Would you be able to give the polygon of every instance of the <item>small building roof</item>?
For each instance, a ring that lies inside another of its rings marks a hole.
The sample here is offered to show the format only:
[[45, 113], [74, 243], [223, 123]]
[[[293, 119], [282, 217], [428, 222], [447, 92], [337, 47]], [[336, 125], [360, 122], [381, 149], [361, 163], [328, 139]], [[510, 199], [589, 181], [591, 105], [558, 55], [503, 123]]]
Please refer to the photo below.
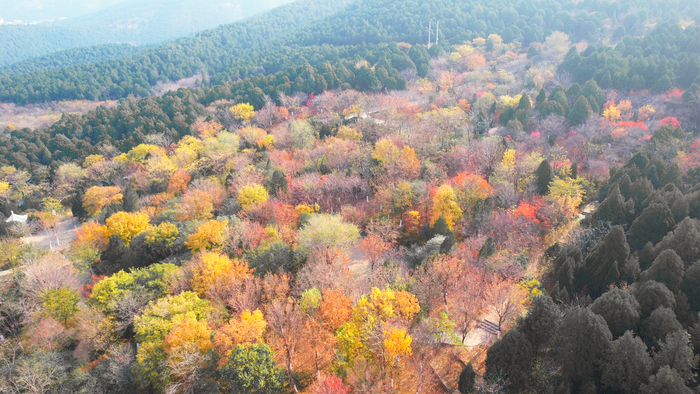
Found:
[[10, 217], [6, 219], [6, 222], [9, 223], [15, 222], [22, 223], [26, 223], [28, 219], [28, 215], [21, 215], [15, 214], [12, 210], [11, 213]]

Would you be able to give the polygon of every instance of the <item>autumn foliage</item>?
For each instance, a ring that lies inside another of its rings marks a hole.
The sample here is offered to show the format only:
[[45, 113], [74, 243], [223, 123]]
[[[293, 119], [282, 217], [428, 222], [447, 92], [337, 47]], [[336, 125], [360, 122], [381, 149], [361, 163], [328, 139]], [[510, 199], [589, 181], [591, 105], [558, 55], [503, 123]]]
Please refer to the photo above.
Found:
[[[0, 352], [0, 384], [34, 366], [70, 390], [100, 390], [99, 382], [124, 392], [184, 393], [203, 392], [414, 393], [462, 390], [459, 380], [463, 370], [484, 393], [521, 389], [484, 374], [484, 358], [496, 359], [493, 343], [509, 343], [503, 362], [511, 380], [514, 365], [526, 364], [522, 389], [533, 392], [604, 383], [598, 375], [579, 380], [566, 379], [554, 347], [529, 342], [572, 314], [569, 304], [588, 304], [586, 280], [596, 277], [631, 300], [640, 286], [666, 286], [655, 268], [659, 244], [692, 245], [677, 250], [680, 260], [663, 261], [675, 275], [670, 293], [657, 292], [691, 335], [696, 328], [694, 230], [700, 143], [681, 127], [697, 120], [679, 91], [616, 90], [618, 75], [602, 69], [595, 81], [578, 81], [578, 70], [559, 73], [560, 62], [585, 64], [611, 54], [557, 31], [543, 38], [541, 30], [514, 28], [445, 48], [406, 44], [386, 45], [389, 56], [359, 56], [338, 66], [333, 59], [285, 69], [265, 78], [253, 68], [230, 75], [242, 79], [213, 87], [219, 76], [199, 87], [118, 104], [134, 114], [108, 107], [86, 115], [95, 122], [65, 141], [52, 131], [47, 148], [59, 162], [42, 152], [41, 161], [0, 166], [0, 209], [30, 212], [28, 224], [6, 224], [1, 214], [0, 266], [11, 269], [0, 310], [4, 352]], [[618, 237], [617, 261], [608, 263], [604, 255], [585, 258], [622, 221], [638, 229], [659, 224], [644, 221], [652, 210], [675, 233], [624, 249], [626, 237]], [[616, 223], [588, 223], [590, 215], [581, 215], [599, 199]], [[71, 149], [102, 133], [109, 138], [87, 149], [83, 162], [71, 162]], [[41, 368], [48, 355], [81, 364], [80, 369]], [[529, 322], [526, 309], [543, 307], [543, 321]], [[672, 64], [674, 80], [687, 79], [684, 62]], [[660, 341], [645, 333], [636, 338], [647, 350]], [[97, 123], [112, 112], [126, 116], [108, 126]], [[62, 130], [79, 122], [71, 116], [52, 127]], [[0, 157], [13, 162], [22, 145]], [[117, 138], [123, 123], [129, 126], [128, 139]], [[281, 87], [269, 90], [250, 87], [273, 82]], [[651, 325], [639, 312], [635, 328]], [[13, 348], [24, 364], [10, 365]], [[8, 145], [27, 132], [12, 131]], [[650, 351], [653, 369], [662, 356]], [[515, 19], [521, 9], [504, 12]], [[651, 17], [641, 27], [657, 26]], [[629, 86], [650, 82], [635, 78]], [[560, 249], [571, 255], [559, 260]]]
[[149, 225], [149, 219], [147, 215], [140, 213], [129, 213], [121, 211], [111, 216], [106, 221], [106, 223], [109, 235], [117, 235], [123, 240], [125, 245], [128, 246], [133, 237], [148, 229]]
[[94, 186], [87, 190], [84, 195], [82, 204], [89, 216], [96, 216], [103, 208], [112, 204], [116, 204], [121, 202], [123, 196], [119, 187], [109, 186], [102, 187], [98, 186]]
[[185, 244], [191, 251], [197, 251], [211, 249], [216, 250], [222, 248], [227, 236], [228, 226], [228, 222], [226, 221], [221, 222], [214, 220], [209, 220], [198, 227], [194, 233], [190, 234]]
[[191, 288], [201, 296], [205, 295], [212, 289], [220, 289], [232, 284], [237, 280], [243, 279], [250, 274], [247, 264], [238, 260], [231, 259], [225, 255], [214, 252], [203, 252], [194, 259], [190, 266], [191, 276]]

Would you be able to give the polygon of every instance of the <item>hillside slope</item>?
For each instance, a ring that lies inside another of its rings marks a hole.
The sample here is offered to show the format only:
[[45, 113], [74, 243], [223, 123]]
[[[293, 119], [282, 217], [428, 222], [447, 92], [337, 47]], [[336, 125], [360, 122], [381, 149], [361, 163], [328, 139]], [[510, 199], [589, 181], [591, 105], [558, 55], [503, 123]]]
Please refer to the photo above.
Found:
[[149, 46], [137, 46], [128, 44], [108, 44], [93, 46], [68, 49], [40, 56], [35, 58], [22, 61], [0, 68], [0, 75], [27, 73], [44, 70], [52, 69], [57, 67], [65, 67], [83, 64], [100, 63], [108, 60], [121, 58], [130, 56], [149, 49]]
[[336, 12], [352, 1], [348, 0], [338, 1], [322, 0], [302, 0], [275, 9], [260, 16], [203, 32], [196, 37], [182, 38], [131, 57], [95, 64], [66, 67], [28, 74], [0, 77], [0, 101], [15, 101], [19, 103], [67, 99], [71, 97], [78, 99], [93, 99], [105, 94], [115, 97], [125, 97], [131, 94], [143, 96], [149, 94], [148, 89], [159, 81], [176, 80], [193, 75], [198, 69], [212, 72], [249, 67], [253, 70], [255, 66], [264, 63], [265, 59], [279, 60], [280, 52], [297, 52], [295, 48], [283, 47], [284, 42], [268, 43], [273, 39], [277, 38], [294, 29]]
[[148, 1], [128, 0], [86, 15], [52, 22], [33, 25], [0, 25], [0, 66], [6, 66], [16, 62], [67, 49], [95, 45], [118, 43], [130, 43], [136, 45], [152, 44], [188, 35], [223, 24], [237, 21], [286, 3], [291, 0], [264, 0], [255, 2], [210, 0], [197, 1], [189, 0], [177, 0], [173, 1], [157, 0]]

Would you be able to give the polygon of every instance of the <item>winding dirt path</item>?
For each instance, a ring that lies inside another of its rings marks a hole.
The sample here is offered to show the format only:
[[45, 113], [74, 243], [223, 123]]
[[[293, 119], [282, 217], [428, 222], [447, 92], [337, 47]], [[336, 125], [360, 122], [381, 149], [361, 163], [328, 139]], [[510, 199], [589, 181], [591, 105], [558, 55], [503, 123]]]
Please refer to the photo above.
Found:
[[40, 247], [53, 250], [63, 250], [68, 247], [70, 243], [75, 237], [75, 232], [80, 226], [79, 221], [74, 218], [68, 218], [57, 225], [55, 229], [49, 230], [45, 230], [39, 233], [26, 238], [26, 242], [35, 244]]

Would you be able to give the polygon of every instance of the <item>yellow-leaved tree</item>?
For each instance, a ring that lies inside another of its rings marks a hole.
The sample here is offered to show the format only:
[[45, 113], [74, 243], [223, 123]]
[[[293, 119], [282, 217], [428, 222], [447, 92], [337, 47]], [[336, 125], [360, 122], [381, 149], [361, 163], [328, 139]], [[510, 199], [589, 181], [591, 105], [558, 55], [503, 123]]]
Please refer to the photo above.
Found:
[[389, 288], [382, 290], [374, 287], [369, 295], [363, 296], [352, 310], [352, 317], [337, 330], [336, 334], [342, 359], [346, 361], [340, 366], [354, 368], [378, 368], [386, 376], [390, 376], [392, 387], [394, 382], [394, 374], [412, 353], [412, 338], [407, 332], [410, 322], [420, 310], [417, 297], [411, 293], [401, 290], [396, 291]]
[[191, 315], [186, 315], [180, 324], [176, 326], [166, 335], [162, 346], [164, 351], [171, 357], [182, 357], [181, 351], [190, 349], [195, 350], [202, 354], [206, 354], [213, 346], [211, 339], [211, 331], [206, 320], [197, 320]]
[[[169, 388], [192, 388], [196, 382], [198, 377], [198, 371], [210, 361], [211, 357], [208, 353], [213, 347], [211, 339], [211, 329], [206, 320], [197, 320], [193, 314], [189, 314], [166, 335], [161, 348], [167, 355], [166, 363], [170, 377]], [[173, 391], [166, 388], [166, 392]]]
[[[205, 321], [212, 309], [208, 301], [200, 299], [195, 293], [187, 291], [174, 296], [168, 296], [160, 298], [156, 301], [151, 301], [141, 314], [134, 319], [134, 328], [136, 341], [140, 344], [136, 357], [136, 362], [133, 368], [139, 386], [144, 389], [163, 392], [170, 383], [177, 382], [188, 375], [198, 379], [196, 372], [204, 365], [206, 360], [200, 351], [210, 346], [207, 341], [210, 336], [207, 326], [193, 323]], [[173, 374], [161, 374], [164, 365], [170, 361], [176, 361], [169, 366]], [[195, 358], [194, 362], [189, 364], [190, 368], [185, 364], [178, 364], [177, 360], [186, 358], [190, 359]], [[195, 350], [188, 355], [182, 350], [189, 350]]]
[[238, 120], [247, 122], [251, 120], [255, 114], [254, 108], [251, 104], [247, 103], [239, 103], [230, 108], [229, 110], [235, 119]]
[[612, 104], [607, 107], [603, 112], [603, 116], [613, 123], [620, 119], [621, 115], [621, 112], [615, 105], [613, 101]]
[[206, 320], [198, 320], [192, 314], [185, 316], [180, 324], [174, 327], [165, 337], [162, 348], [167, 356], [166, 362], [169, 381], [164, 392], [192, 392], [200, 376], [200, 372], [211, 360], [210, 350], [214, 347], [211, 340], [211, 329]]
[[165, 149], [159, 146], [154, 145], [150, 144], [140, 144], [129, 151], [124, 158], [128, 161], [133, 162], [144, 164], [147, 158], [154, 155], [166, 155]]
[[227, 236], [228, 230], [228, 221], [221, 222], [216, 220], [210, 220], [201, 225], [194, 233], [190, 234], [185, 244], [192, 252], [208, 249], [212, 249], [217, 250], [222, 248]]
[[392, 370], [398, 365], [402, 357], [410, 356], [412, 353], [411, 343], [412, 345], [412, 339], [405, 329], [392, 328], [384, 332], [384, 338], [383, 343], [387, 361], [388, 368]]
[[456, 221], [457, 221], [461, 218], [463, 213], [458, 204], [456, 195], [453, 189], [450, 185], [445, 184], [439, 187], [435, 192], [432, 199], [430, 222], [432, 225], [442, 216], [450, 229], [452, 229]]
[[248, 210], [268, 200], [269, 196], [267, 190], [263, 186], [258, 184], [252, 185], [247, 185], [241, 188], [240, 192], [239, 190], [237, 201], [241, 206], [243, 210]]
[[[372, 333], [378, 330], [385, 331], [402, 324], [406, 324], [421, 310], [416, 296], [403, 290], [395, 291], [389, 288], [382, 290], [374, 287], [369, 295], [363, 296], [352, 310], [352, 318], [338, 329], [337, 336], [343, 354], [351, 365], [359, 358], [363, 358], [368, 361], [378, 361], [384, 349], [376, 348]], [[391, 321], [392, 327], [387, 326]]]
[[565, 210], [573, 214], [578, 206], [582, 203], [585, 196], [585, 190], [582, 184], [583, 179], [579, 178], [577, 179], [573, 179], [569, 177], [563, 178], [556, 178], [549, 184], [550, 190], [549, 195], [559, 202]]
[[63, 287], [58, 289], [49, 290], [44, 293], [41, 298], [44, 309], [49, 315], [61, 320], [66, 328], [68, 325], [68, 320], [79, 311], [78, 305], [80, 298], [74, 290]]
[[145, 240], [147, 244], [158, 243], [163, 243], [169, 246], [173, 245], [179, 234], [179, 230], [175, 224], [168, 222], [164, 222], [156, 226], [152, 226], [148, 227], [147, 232], [146, 240]]
[[375, 145], [375, 149], [373, 153], [372, 158], [378, 161], [383, 165], [391, 164], [399, 160], [401, 153], [398, 147], [389, 139], [384, 138], [378, 141]]
[[0, 181], [0, 198], [5, 198], [9, 200], [10, 199], [6, 197], [8, 197], [11, 185], [8, 182]]
[[188, 171], [198, 157], [203, 148], [202, 141], [190, 135], [186, 135], [178, 143], [173, 155], [171, 157], [174, 164], [181, 169]]
[[133, 237], [148, 229], [149, 225], [149, 218], [147, 214], [136, 212], [132, 213], [121, 211], [109, 217], [106, 221], [107, 228], [110, 236], [117, 235], [123, 240], [125, 245], [128, 246]]
[[372, 156], [375, 160], [379, 161], [391, 177], [414, 178], [419, 174], [421, 163], [413, 148], [406, 145], [401, 149], [394, 144], [394, 142], [385, 138], [378, 141], [375, 145], [375, 149]]
[[340, 126], [336, 134], [337, 137], [342, 139], [349, 140], [358, 141], [358, 142], [362, 140], [363, 136], [361, 132], [347, 126]]

